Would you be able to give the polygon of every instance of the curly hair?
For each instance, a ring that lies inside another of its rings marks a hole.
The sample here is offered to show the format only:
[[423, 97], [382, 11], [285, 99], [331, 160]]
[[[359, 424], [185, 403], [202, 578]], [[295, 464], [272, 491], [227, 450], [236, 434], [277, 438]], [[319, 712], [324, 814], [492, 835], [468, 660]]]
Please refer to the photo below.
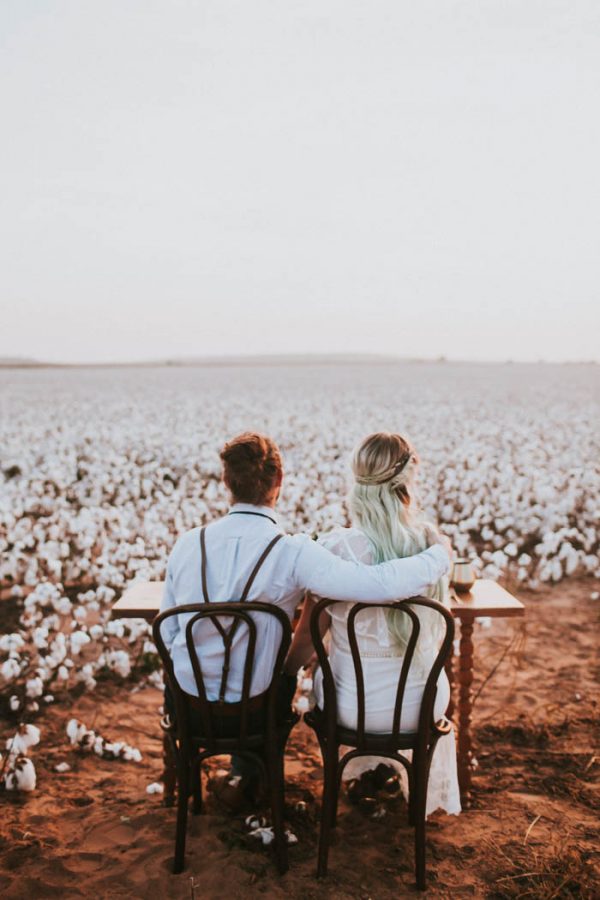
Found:
[[256, 432], [246, 432], [227, 442], [219, 454], [223, 464], [223, 478], [235, 501], [256, 505], [263, 505], [281, 481], [283, 473], [282, 459], [278, 446], [271, 438]]

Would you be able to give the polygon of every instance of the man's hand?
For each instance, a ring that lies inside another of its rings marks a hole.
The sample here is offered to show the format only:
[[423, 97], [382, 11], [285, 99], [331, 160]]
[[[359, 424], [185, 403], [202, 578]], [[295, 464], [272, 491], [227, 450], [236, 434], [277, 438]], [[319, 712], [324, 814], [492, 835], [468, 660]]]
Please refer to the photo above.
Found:
[[450, 563], [452, 564], [453, 558], [453, 550], [449, 538], [442, 534], [436, 529], [427, 527], [427, 541], [430, 547], [438, 543], [446, 552], [449, 558]]

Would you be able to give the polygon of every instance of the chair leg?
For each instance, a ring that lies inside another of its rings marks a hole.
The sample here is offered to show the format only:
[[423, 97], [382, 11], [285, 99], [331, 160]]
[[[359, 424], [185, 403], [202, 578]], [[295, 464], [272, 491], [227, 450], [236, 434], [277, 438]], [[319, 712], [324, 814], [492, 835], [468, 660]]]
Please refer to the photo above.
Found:
[[410, 826], [414, 826], [416, 820], [415, 816], [416, 804], [416, 787], [415, 768], [413, 763], [407, 771], [408, 781], [408, 823]]
[[284, 811], [285, 807], [284, 794], [285, 787], [284, 770], [284, 748], [279, 748], [274, 751], [269, 751], [267, 755], [267, 769], [274, 837], [274, 846], [279, 874], [285, 874], [289, 867], [287, 842], [284, 825]]
[[202, 786], [202, 776], [201, 761], [196, 764], [194, 764], [192, 772], [192, 783], [193, 803], [192, 810], [194, 815], [198, 815], [202, 813], [203, 809]]
[[328, 855], [331, 836], [332, 825], [334, 821], [336, 798], [338, 750], [337, 745], [327, 746], [324, 757], [324, 781], [318, 854], [317, 878], [327, 876], [328, 860]]
[[415, 797], [413, 810], [415, 834], [415, 870], [417, 889], [423, 892], [426, 888], [426, 809], [427, 787], [427, 767], [423, 761], [419, 761], [414, 774], [414, 791]]
[[[336, 768], [336, 772], [333, 780], [334, 786], [331, 808], [331, 826], [334, 830], [337, 826], [337, 816], [339, 800], [339, 795], [341, 783], [341, 771], [338, 775], [337, 766]], [[339, 754], [336, 751], [336, 764], [337, 762], [337, 758]]]
[[175, 853], [173, 867], [173, 874], [177, 874], [183, 871], [184, 865], [186, 837], [187, 817], [189, 801], [189, 786], [190, 768], [186, 761], [182, 761], [178, 768], [177, 822], [176, 827]]

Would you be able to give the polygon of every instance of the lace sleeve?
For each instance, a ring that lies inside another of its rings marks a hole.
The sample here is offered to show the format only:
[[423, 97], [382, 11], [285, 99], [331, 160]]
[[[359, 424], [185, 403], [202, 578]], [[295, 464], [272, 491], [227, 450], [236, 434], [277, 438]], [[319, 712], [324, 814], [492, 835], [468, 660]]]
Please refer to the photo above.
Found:
[[374, 562], [374, 556], [373, 549], [367, 537], [359, 529], [349, 528], [345, 529], [339, 528], [320, 536], [317, 542], [323, 547], [341, 558], [369, 565]]

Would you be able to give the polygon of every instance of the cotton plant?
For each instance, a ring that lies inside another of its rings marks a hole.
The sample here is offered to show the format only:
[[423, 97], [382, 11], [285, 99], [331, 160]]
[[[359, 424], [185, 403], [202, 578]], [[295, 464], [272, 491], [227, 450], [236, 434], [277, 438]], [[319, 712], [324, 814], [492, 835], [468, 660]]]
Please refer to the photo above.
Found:
[[66, 725], [66, 734], [71, 745], [83, 752], [95, 753], [99, 757], [106, 759], [120, 759], [126, 761], [141, 762], [142, 758], [141, 752], [124, 741], [109, 741], [73, 717]]
[[[354, 444], [372, 430], [399, 430], [412, 440], [422, 461], [418, 492], [424, 512], [450, 537], [458, 555], [472, 557], [480, 575], [532, 588], [580, 575], [600, 578], [600, 483], [597, 398], [592, 388], [593, 373], [565, 369], [549, 388], [543, 378], [517, 378], [508, 368], [494, 383], [488, 378], [465, 380], [458, 366], [436, 375], [408, 366], [401, 369], [356, 369], [341, 380], [334, 370], [318, 375], [277, 370], [276, 378], [248, 369], [243, 382], [224, 368], [218, 381], [208, 371], [188, 370], [127, 375], [127, 389], [98, 373], [82, 386], [67, 373], [55, 375], [54, 389], [11, 378], [0, 429], [0, 593], [19, 602], [20, 618], [9, 634], [0, 635], [0, 691], [4, 712], [18, 722], [41, 715], [48, 706], [80, 691], [93, 691], [104, 677], [123, 683], [140, 678], [160, 690], [164, 682], [148, 624], [142, 621], [110, 619], [112, 602], [131, 583], [164, 578], [168, 553], [179, 534], [223, 514], [229, 506], [217, 455], [225, 437], [255, 427], [273, 435], [282, 448], [286, 476], [276, 513], [286, 531], [318, 534], [351, 521], [345, 498], [351, 482], [348, 460]], [[310, 701], [310, 691], [301, 687], [297, 695], [300, 712]]]
[[34, 724], [22, 724], [14, 735], [5, 742], [5, 751], [4, 758], [0, 753], [0, 783], [6, 791], [14, 791], [31, 792], [36, 788], [36, 772], [34, 764], [28, 755], [30, 749], [40, 743], [40, 731]]

